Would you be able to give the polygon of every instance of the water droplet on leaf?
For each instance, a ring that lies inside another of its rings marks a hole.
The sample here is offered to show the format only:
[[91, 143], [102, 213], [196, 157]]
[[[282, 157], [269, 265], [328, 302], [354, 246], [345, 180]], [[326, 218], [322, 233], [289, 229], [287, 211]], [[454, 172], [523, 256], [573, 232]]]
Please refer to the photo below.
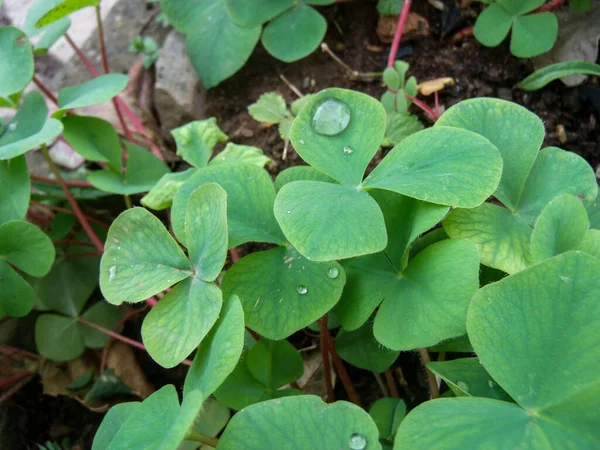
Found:
[[288, 209], [287, 214], [290, 214], [291, 212], [291, 210], [289, 210]]
[[492, 388], [495, 386], [495, 382], [494, 381], [490, 379], [489, 381], [488, 379], [488, 385], [491, 389]]
[[327, 99], [317, 106], [313, 115], [312, 122], [312, 127], [316, 133], [327, 136], [334, 136], [339, 134], [347, 128], [351, 118], [351, 111], [348, 105], [341, 101], [333, 99]]
[[457, 384], [458, 388], [459, 388], [465, 392], [468, 392], [469, 388], [468, 384], [462, 381], [458, 381]]
[[109, 269], [109, 278], [108, 280], [109, 282], [113, 280], [116, 274], [116, 266], [111, 266]]
[[351, 450], [363, 450], [366, 448], [367, 442], [365, 438], [361, 435], [357, 433], [353, 433], [350, 438], [348, 445]]
[[345, 154], [349, 154], [353, 153], [353, 151], [349, 146], [345, 146], [343, 150]]
[[8, 124], [8, 130], [10, 131], [14, 131], [16, 129], [17, 125], [17, 123], [15, 122]]
[[307, 287], [302, 285], [299, 285], [297, 288], [297, 290], [298, 294], [303, 295], [305, 295], [308, 291]]
[[327, 276], [332, 279], [333, 279], [337, 278], [339, 274], [339, 270], [335, 267], [330, 267], [327, 272]]

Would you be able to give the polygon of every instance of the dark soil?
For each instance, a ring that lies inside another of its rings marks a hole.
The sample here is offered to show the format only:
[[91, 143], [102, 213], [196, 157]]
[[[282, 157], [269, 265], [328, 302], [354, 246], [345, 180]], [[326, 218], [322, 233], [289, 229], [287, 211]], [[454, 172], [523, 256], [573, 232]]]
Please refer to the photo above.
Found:
[[[416, 2], [414, 10], [429, 20], [431, 36], [403, 44], [399, 51], [410, 64], [410, 74], [423, 81], [440, 77], [453, 77], [456, 82], [440, 94], [440, 103], [447, 108], [463, 99], [485, 96], [497, 97], [514, 101], [532, 110], [545, 121], [547, 133], [544, 146], [556, 146], [581, 154], [595, 169], [600, 163], [600, 127], [598, 123], [598, 112], [586, 98], [600, 93], [594, 80], [582, 87], [569, 89], [557, 81], [539, 92], [527, 93], [512, 88], [516, 83], [532, 72], [531, 63], [512, 57], [506, 45], [493, 49], [482, 47], [471, 37], [456, 45], [440, 36], [442, 14], [427, 2]], [[383, 91], [380, 81], [355, 81], [348, 79], [344, 70], [327, 55], [318, 50], [312, 55], [292, 65], [273, 59], [260, 45], [241, 71], [208, 93], [206, 115], [217, 117], [220, 126], [234, 142], [262, 148], [273, 161], [267, 169], [274, 176], [287, 167], [303, 163], [291, 147], [286, 160], [282, 160], [284, 144], [276, 127], [267, 128], [251, 119], [246, 108], [265, 92], [278, 91], [290, 102], [297, 97], [279, 77], [283, 75], [304, 93], [314, 93], [328, 87], [342, 87], [361, 91], [379, 98]], [[33, 381], [11, 399], [7, 407], [14, 423], [15, 442], [0, 444], [1, 449], [36, 448], [34, 444], [69, 437], [79, 450], [90, 448], [91, 440], [103, 415], [91, 412], [72, 399], [42, 396], [39, 382]], [[353, 70], [376, 73], [385, 67], [390, 46], [382, 45], [375, 32], [378, 19], [374, 1], [365, 0], [338, 4], [321, 9], [328, 19], [329, 28], [325, 41]], [[395, 366], [406, 376], [407, 386], [400, 386], [400, 394], [411, 407], [427, 399], [427, 382], [417, 353], [402, 353]], [[149, 380], [157, 387], [170, 382], [181, 388], [186, 369], [162, 370], [146, 355], [136, 351], [140, 363]], [[381, 395], [371, 373], [350, 367], [350, 374], [366, 407]], [[140, 316], [126, 328], [127, 334], [139, 340]], [[309, 343], [311, 337], [299, 331], [290, 339], [299, 347]], [[561, 124], [566, 132], [566, 142], [561, 144], [556, 130]], [[472, 24], [473, 20], [468, 18], [456, 23], [456, 29]], [[344, 391], [339, 382], [335, 393], [338, 399], [345, 399]], [[258, 249], [249, 245], [239, 251], [243, 254]], [[381, 52], [370, 51], [367, 46], [380, 46]], [[425, 124], [429, 122], [416, 110]], [[432, 105], [433, 99], [424, 99]]]

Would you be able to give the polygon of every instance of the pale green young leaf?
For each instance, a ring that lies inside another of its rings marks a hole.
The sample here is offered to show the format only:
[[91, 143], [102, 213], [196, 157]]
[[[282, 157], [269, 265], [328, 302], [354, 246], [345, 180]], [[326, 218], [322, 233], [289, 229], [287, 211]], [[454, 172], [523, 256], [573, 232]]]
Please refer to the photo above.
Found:
[[224, 303], [219, 318], [205, 339], [201, 342], [185, 380], [184, 387], [184, 395], [194, 390], [199, 390], [209, 395], [213, 393], [233, 371], [241, 356], [244, 344], [244, 313], [239, 298], [233, 294]]
[[79, 325], [74, 318], [53, 314], [43, 314], [37, 318], [35, 326], [35, 339], [38, 352], [43, 356], [54, 361], [69, 361], [75, 359], [81, 355], [85, 348], [82, 333], [81, 335]]
[[214, 148], [217, 143], [227, 141], [228, 137], [218, 126], [215, 117], [199, 121], [194, 121], [170, 131], [177, 145], [177, 155], [181, 157], [193, 166], [198, 167], [205, 167], [208, 163]]
[[500, 152], [503, 162], [503, 170], [502, 177], [494, 196], [512, 211], [516, 211], [527, 178], [537, 156], [545, 134], [544, 125], [538, 116], [519, 105], [499, 99], [485, 98], [464, 100], [449, 109], [440, 117], [435, 126], [447, 126], [465, 129], [476, 133], [488, 139]]
[[305, 57], [317, 49], [325, 35], [327, 28], [327, 23], [324, 17], [314, 9], [301, 2], [296, 2], [296, 5], [274, 19], [265, 27], [261, 41], [266, 50], [274, 57], [285, 62], [293, 62]]
[[218, 154], [211, 160], [209, 164], [225, 164], [246, 163], [255, 165], [262, 168], [267, 164], [271, 162], [271, 159], [264, 155], [263, 151], [259, 148], [251, 146], [239, 145], [232, 143], [228, 143], [223, 151]]
[[0, 258], [0, 318], [5, 316], [22, 317], [28, 314], [34, 306], [35, 298], [34, 291], [30, 285], [10, 266], [6, 260]]
[[282, 170], [277, 176], [274, 183], [276, 191], [280, 190], [282, 186], [293, 181], [298, 181], [302, 180], [307, 181], [320, 181], [332, 183], [335, 183], [335, 180], [319, 171], [309, 166], [295, 166]]
[[40, 18], [35, 25], [37, 27], [41, 27], [46, 26], [58, 20], [63, 18], [80, 9], [91, 6], [97, 6], [100, 4], [100, 0], [65, 0], [51, 9]]
[[[378, 149], [383, 139], [386, 125], [386, 113], [381, 103], [368, 95], [344, 89], [331, 88], [322, 91], [309, 99], [300, 111], [293, 123], [290, 137], [296, 151], [309, 165], [341, 183], [355, 186], [361, 182], [366, 168]], [[317, 130], [328, 133], [321, 135]], [[365, 128], [364, 123], [370, 124]]]
[[64, 128], [64, 137], [74, 150], [85, 158], [92, 161], [100, 161], [109, 163], [112, 169], [119, 173], [121, 169], [121, 147], [118, 136], [114, 128], [109, 122], [93, 117], [71, 115], [63, 118], [62, 121]]
[[570, 250], [577, 249], [587, 234], [589, 225], [587, 213], [582, 203], [578, 198], [568, 194], [563, 194], [553, 199], [542, 211], [536, 222], [531, 238], [531, 256], [534, 263], [539, 262]]
[[5, 222], [13, 220], [20, 220], [24, 219], [29, 205], [30, 193], [31, 188], [28, 167], [24, 156], [20, 156], [7, 161], [0, 161], [0, 192], [0, 225]]
[[174, 367], [183, 361], [201, 342], [218, 318], [222, 303], [222, 295], [220, 289], [212, 283], [208, 283], [191, 276], [174, 287], [155, 305], [145, 319], [142, 326], [142, 337], [149, 354], [157, 363], [166, 368]]
[[269, 339], [282, 339], [307, 326], [322, 316], [334, 306], [339, 299], [345, 282], [345, 276], [342, 267], [336, 262], [317, 263], [307, 260], [292, 248], [279, 247], [268, 251], [253, 253], [241, 259], [228, 270], [223, 280], [222, 288], [226, 297], [234, 294], [239, 296], [245, 313], [246, 325]]
[[[358, 406], [343, 401], [328, 405], [318, 397], [310, 395], [304, 395], [268, 401], [245, 408], [242, 413], [235, 415], [230, 422], [219, 440], [219, 450], [254, 450], [275, 449], [292, 448], [317, 450], [350, 449], [350, 441], [361, 444], [363, 450], [381, 450], [377, 427], [368, 414]], [[285, 430], [286, 432], [274, 432], [274, 430]]]
[[121, 74], [113, 73], [103, 75], [89, 80], [77, 85], [62, 88], [59, 92], [58, 99], [58, 105], [61, 110], [65, 110], [100, 104], [110, 100], [124, 90], [128, 82], [128, 76]]
[[44, 232], [34, 225], [28, 222], [22, 221], [8, 221], [0, 226], [0, 258], [4, 259], [17, 268], [30, 275], [36, 277], [41, 277], [47, 274], [51, 268], [55, 257], [55, 251], [53, 243]]
[[100, 269], [100, 287], [105, 297], [109, 302], [117, 305], [126, 302], [140, 302], [186, 278], [191, 275], [191, 266], [185, 255], [158, 218], [143, 208], [133, 208], [124, 212], [115, 219], [109, 230]]
[[366, 179], [362, 185], [366, 188], [377, 188], [389, 190], [411, 197], [438, 204], [459, 207], [475, 207], [487, 199], [497, 188], [502, 172], [502, 160], [497, 148], [486, 139], [472, 132], [452, 127], [435, 127], [418, 132], [408, 137], [393, 149]]
[[417, 117], [407, 112], [394, 112], [388, 114], [385, 137], [384, 141], [382, 145], [387, 146], [394, 146], [398, 144], [407, 137], [423, 129], [424, 127]]
[[327, 261], [346, 258], [379, 252], [387, 246], [387, 238], [383, 215], [376, 202], [363, 190], [353, 186], [314, 181], [297, 181], [284, 185], [277, 194], [274, 208], [275, 216], [283, 232], [292, 245], [307, 259], [315, 261]]
[[223, 1], [214, 3], [214, 8], [206, 11], [190, 30], [187, 36], [187, 45], [188, 55], [205, 88], [210, 89], [235, 73], [243, 66], [248, 59], [260, 37], [262, 27], [258, 26], [250, 28], [243, 28], [237, 25], [228, 14], [225, 4]]
[[285, 100], [281, 95], [275, 92], [270, 92], [261, 95], [257, 102], [256, 102], [248, 106], [248, 111], [253, 119], [260, 122], [273, 123], [279, 123], [285, 119], [289, 114]]
[[153, 188], [140, 200], [141, 204], [148, 208], [156, 210], [163, 210], [169, 208], [172, 204], [174, 196], [180, 187], [195, 173], [196, 169], [192, 168], [182, 172], [168, 173], [164, 174]]
[[0, 59], [3, 63], [0, 67], [0, 97], [5, 97], [23, 90], [28, 85], [32, 78], [34, 73], [34, 59], [32, 49], [27, 35], [15, 27], [8, 26], [6, 27], [0, 27]]
[[296, 4], [295, 0], [268, 0], [255, 2], [244, 0], [226, 0], [227, 7], [227, 11], [236, 24], [245, 28], [252, 28], [257, 27], [279, 15]]
[[373, 321], [369, 321], [355, 331], [346, 331], [342, 329], [335, 338], [335, 346], [341, 358], [356, 367], [378, 373], [383, 372], [389, 368], [399, 356], [400, 352], [388, 349], [378, 343], [375, 339], [373, 333]]
[[185, 231], [189, 257], [195, 272], [194, 276], [206, 282], [211, 282], [215, 280], [222, 270], [227, 254], [227, 192], [216, 183], [208, 183], [199, 187], [191, 194], [187, 204]]

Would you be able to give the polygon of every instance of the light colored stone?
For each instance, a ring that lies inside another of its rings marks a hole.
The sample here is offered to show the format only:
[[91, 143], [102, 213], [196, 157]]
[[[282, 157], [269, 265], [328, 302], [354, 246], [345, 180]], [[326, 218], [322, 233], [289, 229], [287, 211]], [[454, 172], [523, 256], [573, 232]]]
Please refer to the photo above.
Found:
[[156, 65], [155, 105], [161, 125], [161, 129], [164, 137], [169, 139], [169, 132], [174, 128], [188, 121], [204, 118], [205, 92], [200, 83], [197, 75], [187, 56], [185, 41], [185, 37], [173, 29], [168, 35], [161, 50]]

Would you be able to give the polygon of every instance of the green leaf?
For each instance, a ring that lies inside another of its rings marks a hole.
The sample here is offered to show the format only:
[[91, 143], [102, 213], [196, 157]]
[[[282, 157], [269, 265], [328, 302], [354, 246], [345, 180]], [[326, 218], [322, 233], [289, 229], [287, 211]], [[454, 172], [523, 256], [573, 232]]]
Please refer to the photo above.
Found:
[[23, 27], [23, 31], [31, 38], [43, 34], [34, 45], [35, 54], [45, 54], [50, 47], [67, 31], [71, 24], [70, 18], [66, 17], [56, 21], [45, 27], [40, 28], [36, 27], [36, 23], [48, 12], [53, 8], [61, 3], [61, 0], [37, 0], [29, 9]]
[[31, 188], [30, 183], [29, 173], [25, 157], [21, 156], [7, 161], [0, 161], [0, 192], [0, 225], [5, 222], [13, 220], [20, 220], [24, 219], [29, 205], [30, 191]]
[[86, 394], [84, 400], [87, 404], [96, 399], [104, 399], [120, 395], [131, 395], [132, 391], [115, 373], [114, 369], [110, 368], [102, 373], [96, 380], [90, 389]]
[[196, 389], [209, 395], [217, 389], [234, 369], [241, 356], [244, 344], [244, 313], [239, 298], [233, 294], [224, 304], [219, 318], [207, 336], [201, 343], [186, 377], [184, 387], [184, 396]]
[[434, 362], [427, 363], [427, 367], [435, 374], [443, 379], [453, 391], [457, 397], [465, 396], [490, 398], [507, 401], [512, 401], [506, 393], [491, 377], [481, 364], [478, 358], [462, 358], [450, 361]]
[[22, 317], [28, 314], [34, 306], [35, 300], [34, 290], [5, 260], [0, 258], [0, 318], [7, 315], [15, 317]]
[[119, 430], [130, 417], [136, 414], [141, 407], [141, 403], [137, 402], [129, 402], [115, 405], [109, 409], [94, 437], [92, 448], [92, 450], [105, 450], [110, 446]]
[[[113, 331], [121, 319], [121, 315], [116, 307], [103, 301], [99, 301], [92, 306], [83, 313], [82, 318], [97, 324], [106, 329]], [[84, 324], [80, 324], [80, 329], [83, 339], [84, 345], [89, 348], [104, 348], [109, 340], [107, 335], [95, 329]]]
[[23, 103], [16, 114], [9, 123], [5, 132], [0, 137], [0, 160], [10, 159], [23, 154], [39, 146], [55, 139], [62, 132], [63, 127], [60, 121], [53, 119], [46, 119], [48, 111], [44, 100], [41, 94], [37, 91], [33, 91], [26, 95]]
[[100, 0], [66, 0], [54, 7], [40, 18], [36, 23], [36, 27], [41, 27], [46, 26], [80, 9], [90, 6], [97, 6], [100, 4]]
[[34, 51], [36, 55], [46, 55], [51, 46], [52, 46], [67, 32], [71, 25], [71, 18], [66, 17], [55, 22], [44, 28], [44, 33], [34, 46]]
[[185, 243], [185, 216], [190, 195], [195, 189], [206, 183], [218, 183], [227, 193], [228, 228], [229, 232], [228, 245], [232, 248], [247, 242], [268, 242], [282, 245], [286, 242], [273, 214], [273, 206], [275, 195], [273, 184], [269, 175], [265, 170], [254, 165], [245, 164], [223, 164], [211, 165], [198, 171], [186, 182], [182, 185], [174, 197], [171, 220], [174, 232], [180, 242]]
[[387, 122], [384, 145], [394, 146], [398, 144], [407, 137], [423, 129], [424, 127], [417, 117], [407, 112], [393, 112], [387, 116]]
[[600, 230], [590, 229], [578, 249], [595, 257], [600, 259]]
[[434, 346], [429, 348], [430, 351], [437, 352], [445, 352], [468, 353], [472, 353], [474, 352], [471, 344], [469, 340], [468, 335], [465, 335], [454, 338], [447, 339]]
[[188, 277], [191, 273], [190, 263], [158, 218], [143, 208], [132, 208], [122, 213], [112, 224], [109, 230], [100, 269], [100, 286], [103, 294], [109, 302], [117, 305], [126, 302], [140, 302], [157, 293]]
[[188, 278], [177, 285], [162, 298], [152, 309], [146, 317], [142, 326], [142, 337], [148, 352], [157, 363], [166, 368], [174, 367], [183, 361], [198, 345], [207, 334], [218, 318], [222, 303], [222, 295], [220, 289], [214, 284], [205, 282], [196, 278]]
[[210, 164], [225, 164], [246, 163], [255, 165], [262, 168], [272, 160], [264, 155], [263, 151], [259, 148], [251, 146], [239, 145], [232, 143], [228, 143], [223, 151], [216, 155], [214, 159], [210, 161]]
[[211, 13], [213, 9], [217, 8], [225, 0], [160, 0], [161, 9], [168, 19], [169, 24], [182, 33], [186, 34], [190, 32], [198, 22]]
[[341, 330], [336, 337], [335, 342], [335, 346], [341, 358], [353, 365], [362, 369], [377, 372], [383, 372], [389, 368], [399, 356], [400, 352], [390, 350], [380, 345], [375, 339], [373, 333], [373, 323], [369, 321], [358, 329], [354, 331], [347, 331]]
[[418, 199], [444, 205], [472, 208], [479, 205], [492, 194], [498, 185], [502, 171], [502, 160], [495, 146], [486, 139], [472, 132], [452, 127], [435, 127], [418, 132], [406, 138], [389, 153], [367, 178], [363, 184], [364, 188], [377, 188], [389, 190]]
[[126, 147], [128, 156], [125, 174], [111, 170], [104, 170], [93, 172], [88, 175], [88, 181], [97, 188], [107, 192], [125, 195], [147, 192], [155, 186], [163, 176], [169, 172], [168, 167], [159, 159], [149, 151], [136, 145], [126, 142]]
[[513, 24], [513, 17], [498, 3], [493, 3], [484, 10], [478, 17], [473, 30], [475, 38], [482, 44], [488, 47], [494, 47], [500, 44], [506, 37]]
[[404, 4], [404, 0], [378, 0], [377, 5], [377, 9], [380, 15], [399, 15], [403, 4]]
[[514, 19], [511, 38], [510, 50], [513, 55], [522, 58], [527, 58], [537, 56], [550, 50], [553, 46], [556, 40], [558, 33], [558, 21], [555, 15], [551, 12], [545, 12], [541, 13], [525, 15]]
[[531, 12], [545, 3], [545, 0], [498, 0], [496, 1], [505, 8], [507, 12], [514, 16], [525, 14]]
[[293, 116], [297, 116], [306, 103], [316, 95], [317, 94], [305, 94], [304, 96], [299, 98], [295, 100], [291, 103], [291, 111]]
[[247, 356], [247, 364], [251, 374], [260, 382], [269, 388], [275, 390], [287, 384], [298, 380], [302, 375], [304, 370], [303, 361], [297, 350], [286, 340], [275, 341], [262, 338], [256, 344], [249, 352]]
[[586, 61], [566, 61], [549, 65], [538, 70], [528, 76], [516, 85], [517, 88], [528, 91], [534, 91], [544, 87], [553, 81], [566, 76], [577, 74], [600, 76], [600, 65]]
[[28, 274], [35, 277], [41, 277], [47, 274], [52, 266], [55, 256], [55, 250], [52, 241], [48, 238], [46, 234], [33, 224], [23, 221], [8, 221], [0, 226], [0, 258], [5, 259], [7, 262]]
[[545, 134], [544, 126], [540, 118], [523, 107], [516, 104], [498, 99], [481, 98], [462, 101], [449, 109], [440, 117], [435, 126], [447, 126], [465, 129], [476, 133], [488, 139], [500, 152], [503, 162], [503, 170], [502, 177], [494, 196], [512, 211], [516, 211], [527, 178], [537, 156]]
[[480, 255], [482, 264], [501, 270], [510, 274], [518, 272], [530, 265], [530, 243], [532, 230], [528, 223], [519, 216], [512, 214], [509, 210], [494, 204], [485, 203], [475, 209], [455, 209], [447, 216], [443, 222], [444, 229], [450, 237], [468, 239], [477, 245]]
[[270, 339], [282, 339], [307, 326], [322, 316], [333, 307], [340, 297], [345, 281], [344, 271], [337, 262], [320, 263], [309, 261], [292, 248], [279, 247], [268, 251], [252, 253], [246, 256], [233, 265], [224, 277], [222, 287], [226, 297], [235, 294], [239, 296], [244, 309], [247, 326]]
[[128, 78], [126, 75], [113, 73], [100, 76], [84, 82], [80, 84], [63, 88], [59, 91], [58, 100], [58, 105], [61, 110], [65, 110], [100, 104], [110, 100], [124, 90], [128, 82]]
[[583, 12], [588, 10], [591, 8], [591, 4], [590, 0], [569, 0], [569, 7], [570, 11], [575, 13], [579, 12]]
[[[377, 151], [384, 137], [386, 120], [385, 110], [379, 102], [368, 95], [343, 89], [332, 88], [322, 91], [308, 100], [297, 116], [293, 123], [290, 137], [296, 151], [309, 165], [343, 184], [358, 185], [362, 180], [365, 169]], [[335, 126], [326, 134], [320, 134], [314, 129], [318, 128]], [[370, 127], [363, 127], [366, 122]]]
[[373, 253], [383, 250], [387, 243], [387, 239], [383, 215], [376, 203], [366, 192], [353, 186], [313, 181], [296, 181], [284, 185], [277, 194], [274, 209], [275, 217], [287, 239], [307, 259], [315, 261], [328, 261]]
[[374, 334], [376, 339], [388, 348], [395, 350], [409, 350], [434, 345], [442, 340], [466, 334], [465, 316], [471, 299], [479, 287], [479, 256], [475, 245], [466, 240], [452, 239], [439, 242], [428, 247], [416, 256], [398, 277], [393, 290], [380, 306], [374, 325]]
[[223, 142], [227, 141], [228, 137], [218, 126], [216, 122], [216, 118], [213, 117], [205, 120], [192, 122], [170, 131], [177, 145], [177, 155], [181, 157], [193, 166], [198, 167], [206, 167], [215, 146], [219, 142]]
[[534, 263], [547, 259], [570, 250], [577, 249], [587, 234], [589, 224], [586, 210], [578, 198], [565, 193], [553, 199], [542, 211], [536, 222], [531, 239], [531, 256]]
[[210, 89], [237, 72], [247, 61], [260, 37], [262, 27], [244, 28], [237, 25], [228, 14], [224, 1], [214, 2], [214, 8], [205, 12], [189, 31], [187, 42], [188, 55], [205, 88]]
[[293, 181], [298, 181], [302, 180], [307, 181], [320, 181], [332, 183], [335, 183], [335, 180], [328, 176], [309, 166], [295, 166], [282, 170], [277, 176], [274, 183], [276, 191], [280, 190], [282, 186]]
[[213, 437], [220, 433], [226, 425], [231, 417], [231, 413], [230, 409], [213, 398], [209, 397], [204, 402], [192, 427], [194, 431]]
[[296, 6], [288, 10], [273, 20], [265, 27], [261, 41], [266, 50], [274, 57], [285, 62], [294, 62], [309, 55], [318, 48], [327, 31], [327, 23], [323, 16], [314, 9], [298, 1]]
[[258, 450], [291, 448], [319, 450], [344, 449], [355, 447], [370, 450], [380, 449], [377, 427], [365, 411], [355, 405], [345, 402], [338, 402], [328, 405], [316, 396], [306, 395], [268, 401], [245, 408], [241, 414], [235, 414], [219, 440], [219, 450]]
[[84, 388], [88, 386], [94, 378], [94, 373], [92, 369], [87, 372], [73, 381], [66, 387], [71, 391], [79, 391]]
[[213, 282], [220, 273], [227, 256], [227, 194], [217, 183], [208, 183], [196, 189], [190, 197], [187, 206], [185, 228], [189, 257], [197, 278], [207, 282]]
[[588, 216], [590, 224], [590, 228], [596, 229], [600, 229], [600, 197], [595, 197], [597, 198], [593, 201], [584, 202]]
[[69, 361], [75, 359], [81, 355], [85, 348], [83, 337], [80, 331], [79, 325], [74, 318], [53, 314], [43, 314], [37, 318], [35, 326], [35, 339], [38, 351], [42, 355], [47, 358], [54, 361]]
[[256, 103], [251, 104], [248, 108], [248, 112], [253, 119], [260, 122], [273, 123], [279, 123], [285, 119], [289, 114], [285, 100], [281, 95], [275, 92], [263, 93]]
[[140, 200], [141, 204], [148, 208], [156, 210], [163, 210], [169, 208], [172, 204], [173, 198], [180, 187], [195, 173], [196, 169], [192, 168], [182, 172], [170, 173], [163, 175], [153, 188]]
[[109, 122], [93, 117], [71, 115], [63, 118], [62, 121], [64, 128], [64, 137], [77, 153], [89, 160], [96, 161], [107, 162], [115, 172], [121, 172], [121, 147], [118, 136], [114, 128]]
[[406, 414], [406, 405], [403, 400], [396, 398], [385, 397], [377, 400], [370, 408], [369, 413], [378, 428], [380, 436], [391, 441], [395, 435], [400, 423], [404, 418]]
[[0, 68], [0, 97], [5, 97], [23, 90], [30, 82], [34, 74], [34, 59], [32, 49], [27, 35], [15, 27], [0, 27], [0, 60], [4, 62]]
[[238, 25], [245, 28], [252, 28], [257, 27], [279, 15], [296, 4], [295, 0], [270, 0], [255, 2], [244, 0], [226, 0], [227, 7], [227, 11], [233, 20]]

